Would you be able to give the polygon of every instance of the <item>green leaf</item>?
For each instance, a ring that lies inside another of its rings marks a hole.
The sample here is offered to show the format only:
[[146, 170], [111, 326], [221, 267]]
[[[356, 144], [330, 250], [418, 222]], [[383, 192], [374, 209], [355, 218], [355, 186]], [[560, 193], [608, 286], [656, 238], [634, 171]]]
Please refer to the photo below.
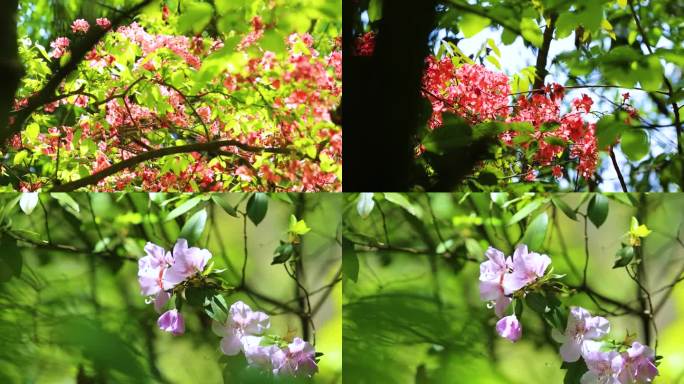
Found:
[[214, 3], [216, 7], [218, 15], [222, 15], [232, 11], [234, 12], [242, 7], [246, 6], [246, 1], [242, 0], [215, 0]]
[[630, 227], [630, 234], [631, 236], [644, 238], [642, 237], [647, 237], [652, 231], [648, 229], [646, 225], [642, 224], [640, 225], [637, 218], [632, 216], [631, 220]]
[[522, 299], [515, 299], [514, 313], [517, 318], [520, 319], [522, 319], [521, 318], [524, 308]]
[[184, 290], [184, 294], [185, 298], [189, 304], [195, 306], [200, 307], [204, 305], [206, 298], [214, 296], [216, 294], [211, 290], [204, 287], [190, 286]]
[[528, 306], [533, 310], [538, 313], [543, 315], [545, 313], [547, 304], [546, 299], [543, 295], [537, 292], [529, 292], [525, 297], [525, 301]]
[[634, 248], [631, 246], [625, 245], [616, 253], [617, 259], [613, 265], [613, 269], [623, 267], [627, 265], [631, 262], [635, 255]]
[[603, 117], [597, 122], [596, 129], [596, 133], [598, 144], [598, 148], [602, 150], [615, 144], [627, 126], [624, 122], [613, 115]]
[[588, 216], [591, 222], [598, 228], [606, 221], [608, 215], [609, 207], [609, 203], [608, 198], [601, 194], [595, 194], [590, 201], [588, 207]]
[[348, 279], [357, 282], [358, 278], [359, 268], [359, 264], [358, 257], [354, 249], [354, 245], [351, 241], [344, 237], [343, 237], [342, 241], [343, 265], [342, 264], [343, 272], [343, 276]]
[[566, 203], [562, 200], [552, 195], [551, 199], [552, 203], [558, 208], [569, 218], [576, 221], [577, 219], [576, 212]]
[[418, 218], [422, 218], [422, 209], [418, 206], [414, 205], [410, 202], [406, 196], [400, 193], [383, 193], [386, 200], [401, 207], [414, 216]]
[[470, 256], [476, 258], [480, 258], [484, 255], [484, 251], [478, 241], [472, 238], [468, 238], [466, 239], [465, 240], [465, 246], [467, 251]]
[[0, 253], [0, 284], [9, 281], [14, 276], [19, 276], [21, 272], [23, 264], [23, 259], [16, 240], [6, 235], [2, 235], [0, 238], [0, 248], [3, 250]]
[[267, 212], [268, 206], [268, 196], [264, 193], [258, 192], [253, 194], [250, 198], [247, 203], [246, 212], [249, 219], [253, 222], [255, 226], [259, 224], [265, 217]]
[[50, 196], [57, 200], [60, 205], [66, 210], [72, 214], [78, 217], [80, 210], [78, 203], [67, 193], [60, 192], [58, 193], [51, 193]]
[[307, 233], [311, 230], [306, 224], [304, 220], [299, 220], [298, 222], [297, 218], [293, 215], [291, 215], [290, 218], [289, 226], [288, 231], [289, 232], [296, 235], [303, 235]]
[[562, 363], [567, 370], [566, 374], [564, 378], [563, 384], [581, 384], [581, 378], [588, 369], [586, 365], [582, 359], [572, 363]]
[[203, 2], [197, 2], [193, 1], [188, 3], [178, 20], [178, 28], [181, 33], [185, 33], [191, 31], [195, 34], [197, 34], [202, 31], [211, 20], [213, 15], [213, 8], [210, 4]]
[[382, 9], [383, 1], [381, 0], [370, 0], [368, 4], [368, 18], [370, 22], [373, 22], [378, 20], [382, 18]]
[[533, 250], [541, 248], [545, 239], [548, 225], [548, 216], [546, 212], [543, 213], [534, 218], [527, 228], [521, 242], [527, 245], [529, 249]]
[[228, 306], [225, 300], [221, 294], [218, 294], [208, 299], [209, 303], [205, 308], [205, 313], [211, 318], [221, 324], [223, 324], [226, 322], [228, 310]]
[[547, 199], [537, 199], [539, 200], [534, 200], [525, 205], [524, 207], [514, 214], [512, 218], [508, 221], [507, 225], [511, 225], [516, 223], [528, 216], [542, 205], [547, 203]]
[[620, 143], [622, 151], [629, 160], [634, 161], [639, 161], [648, 154], [650, 148], [648, 135], [644, 129], [627, 129], [622, 135]]
[[444, 120], [444, 124], [436, 129], [430, 132], [423, 138], [422, 143], [425, 147], [426, 151], [432, 152], [440, 155], [452, 151], [466, 147], [473, 141], [472, 134], [472, 129], [466, 121], [452, 115], [445, 115]]
[[235, 217], [239, 217], [238, 216], [236, 208], [229, 203], [220, 195], [216, 194], [212, 194], [211, 197], [212, 201], [213, 201], [220, 206], [222, 207], [225, 212], [231, 216]]
[[293, 244], [288, 242], [284, 242], [279, 245], [276, 249], [274, 253], [274, 257], [270, 265], [281, 264], [286, 262], [290, 259], [294, 252], [294, 248]]
[[181, 230], [179, 237], [187, 240], [191, 244], [197, 242], [201, 236], [206, 224], [207, 214], [206, 209], [201, 210], [196, 212], [186, 221]]
[[40, 126], [36, 123], [32, 123], [28, 125], [27, 126], [25, 130], [25, 135], [28, 141], [30, 142], [34, 142], [37, 138], [40, 132]]
[[485, 28], [490, 25], [491, 21], [489, 18], [484, 17], [471, 13], [464, 13], [459, 23], [458, 24], [460, 29], [463, 33], [464, 37], [469, 38], [475, 35]]
[[553, 145], [560, 146], [564, 146], [568, 143], [567, 142], [559, 137], [555, 136], [546, 136], [542, 139], [547, 143]]
[[174, 219], [180, 216], [194, 208], [203, 198], [200, 196], [195, 196], [174, 209], [167, 215], [165, 221], [169, 221]]
[[542, 45], [543, 41], [543, 37], [539, 27], [533, 19], [527, 18], [523, 18], [520, 23], [520, 27], [522, 36], [533, 45], [538, 48]]

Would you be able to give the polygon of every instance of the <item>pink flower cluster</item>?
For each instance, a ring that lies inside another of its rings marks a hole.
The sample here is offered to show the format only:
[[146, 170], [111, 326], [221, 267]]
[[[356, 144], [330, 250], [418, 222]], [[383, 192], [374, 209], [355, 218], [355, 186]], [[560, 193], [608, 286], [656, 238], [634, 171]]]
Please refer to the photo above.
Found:
[[[553, 329], [552, 338], [561, 344], [559, 352], [564, 362], [575, 362], [582, 358], [587, 366], [588, 370], [581, 379], [581, 384], [633, 384], [650, 383], [658, 374], [654, 351], [650, 348], [637, 342], [619, 347], [612, 346], [600, 340], [610, 332], [610, 322], [603, 317], [591, 315], [589, 311], [580, 307], [571, 307], [564, 332]], [[502, 252], [491, 247], [485, 253], [487, 260], [480, 264], [480, 298], [494, 303], [495, 313], [500, 318], [496, 325], [496, 330], [499, 335], [514, 342], [520, 339], [522, 332], [522, 326], [515, 314], [503, 317], [503, 313], [511, 302], [513, 294], [518, 299], [525, 296], [527, 292], [520, 292], [545, 274], [551, 262], [549, 256], [527, 251], [526, 245], [518, 245], [512, 257], [505, 257]]]
[[529, 252], [526, 245], [521, 244], [517, 246], [512, 257], [505, 257], [504, 253], [490, 246], [485, 253], [487, 260], [480, 264], [480, 273], [479, 282], [480, 296], [482, 300], [493, 302], [496, 315], [500, 318], [512, 300], [512, 295], [543, 276], [551, 261], [547, 255]]
[[[138, 279], [141, 289], [141, 294], [150, 298], [149, 302], [153, 302], [155, 310], [159, 313], [170, 298], [173, 288], [197, 274], [202, 273], [212, 255], [208, 250], [195, 247], [189, 247], [186, 239], [178, 239], [171, 252], [155, 244], [148, 242], [144, 248], [147, 255], [138, 260]], [[183, 334], [183, 318], [176, 310], [172, 310], [159, 317], [159, 324], [161, 329], [176, 334]]]
[[90, 27], [89, 23], [86, 20], [82, 19], [77, 19], [72, 23], [71, 28], [73, 33], [87, 33]]
[[296, 336], [290, 344], [282, 345], [271, 341], [266, 337], [262, 336], [263, 332], [270, 327], [269, 316], [262, 312], [254, 311], [246, 304], [239, 300], [231, 305], [226, 322], [222, 324], [214, 322], [212, 327], [215, 333], [222, 337], [220, 345], [222, 352], [230, 357], [242, 352], [250, 366], [270, 372], [274, 375], [287, 375], [297, 377], [311, 377], [318, 371], [315, 350], [309, 343]]
[[565, 332], [562, 334], [554, 329], [552, 335], [555, 340], [561, 343], [560, 354], [565, 362], [574, 362], [582, 358], [587, 366], [588, 370], [581, 379], [582, 384], [604, 383], [609, 384], [635, 384], [650, 383], [658, 374], [658, 370], [655, 364], [655, 354], [651, 348], [635, 341], [630, 345], [618, 350], [613, 349], [606, 343], [597, 340], [608, 334], [610, 330], [610, 325], [607, 319], [599, 316], [592, 316], [586, 309], [579, 307], [571, 307]]
[[[508, 76], [488, 69], [481, 65], [467, 64], [456, 66], [448, 56], [440, 60], [433, 56], [426, 58], [426, 68], [423, 78], [423, 96], [431, 102], [433, 112], [428, 125], [433, 129], [442, 125], [442, 114], [446, 112], [453, 113], [463, 118], [473, 125], [488, 121], [529, 122], [535, 128], [528, 139], [516, 144], [513, 139], [521, 133], [512, 131], [504, 132], [500, 138], [504, 144], [529, 149], [533, 143], [537, 146], [533, 165], [540, 167], [552, 167], [552, 174], [557, 177], [562, 176], [562, 169], [555, 162], [567, 148], [571, 158], [579, 159], [577, 170], [585, 178], [591, 178], [597, 166], [598, 158], [597, 141], [595, 135], [595, 124], [584, 121], [584, 115], [590, 112], [593, 101], [586, 95], [572, 101], [573, 111], [561, 116], [560, 105], [564, 95], [564, 88], [558, 84], [547, 85], [543, 91], [536, 92], [529, 98], [522, 95], [518, 96], [513, 106], [509, 106], [510, 89]], [[534, 180], [536, 171], [533, 167], [527, 174], [525, 180]], [[557, 127], [549, 129], [554, 123]], [[565, 145], [558, 145], [559, 141]]]
[[[313, 346], [299, 338], [294, 338], [290, 344], [278, 344], [275, 339], [261, 336], [270, 326], [269, 316], [262, 312], [254, 311], [246, 304], [238, 300], [229, 308], [226, 321], [222, 324], [214, 322], [212, 328], [221, 338], [220, 347], [223, 353], [230, 356], [243, 352], [249, 365], [268, 371], [275, 375], [288, 375], [298, 377], [310, 377], [317, 372], [316, 354]], [[153, 302], [155, 310], [159, 313], [169, 300], [175, 287], [187, 280], [203, 272], [212, 256], [208, 250], [188, 246], [186, 239], [178, 239], [171, 252], [153, 243], [147, 243], [144, 249], [147, 255], [139, 259], [138, 279], [141, 289], [141, 293], [149, 298], [149, 302]], [[157, 322], [160, 329], [176, 336], [185, 333], [185, 321], [178, 309], [174, 308], [162, 313]]]
[[56, 59], [60, 58], [66, 53], [68, 48], [70, 44], [70, 40], [65, 37], [59, 37], [50, 43], [50, 47], [54, 50], [50, 53], [50, 56]]
[[252, 29], [247, 35], [245, 35], [236, 48], [238, 50], [243, 50], [255, 44], [263, 35], [265, 28], [265, 26], [260, 16], [256, 16], [251, 19]]

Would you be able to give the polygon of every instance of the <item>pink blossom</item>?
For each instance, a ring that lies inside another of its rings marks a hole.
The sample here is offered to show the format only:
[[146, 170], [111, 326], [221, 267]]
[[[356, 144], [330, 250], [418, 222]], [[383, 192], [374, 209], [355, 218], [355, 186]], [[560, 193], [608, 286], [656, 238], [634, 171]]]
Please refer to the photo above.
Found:
[[276, 375], [284, 374], [297, 377], [311, 377], [319, 370], [315, 358], [315, 350], [309, 343], [297, 337], [287, 347], [277, 351], [273, 355], [272, 361], [273, 367], [273, 373]]
[[623, 367], [623, 360], [620, 354], [615, 351], [601, 351], [602, 343], [589, 340], [585, 342], [585, 351], [583, 356], [588, 370], [581, 378], [581, 384], [622, 384], [618, 379], [618, 375], [621, 371]]
[[197, 113], [200, 117], [204, 123], [209, 123], [211, 118], [211, 108], [207, 106], [204, 106], [197, 109]]
[[192, 276], [203, 271], [208, 261], [212, 256], [208, 250], [195, 247], [188, 247], [187, 240], [181, 238], [177, 240], [172, 252], [173, 259], [173, 263], [166, 273], [165, 279], [172, 284], [178, 284]]
[[236, 354], [244, 349], [243, 338], [247, 336], [259, 335], [266, 329], [270, 327], [270, 321], [268, 315], [262, 312], [254, 311], [246, 304], [240, 300], [231, 305], [226, 322], [223, 324], [214, 323], [212, 327], [216, 334], [223, 337], [221, 341], [221, 349], [224, 354], [231, 356]]
[[621, 383], [650, 383], [659, 373], [654, 361], [655, 354], [652, 348], [635, 341], [627, 351], [622, 353], [622, 358], [624, 362], [623, 368], [618, 376]]
[[111, 27], [111, 23], [109, 19], [105, 18], [97, 18], [96, 20], [96, 24], [102, 28], [104, 29], [108, 29]]
[[272, 371], [272, 362], [273, 356], [279, 349], [275, 344], [267, 345], [261, 345], [262, 343], [263, 337], [249, 335], [242, 338], [242, 349], [249, 366], [258, 368], [267, 371]]
[[74, 103], [74, 105], [82, 108], [86, 107], [89, 99], [88, 96], [82, 95], [78, 95], [75, 100]]
[[89, 28], [89, 24], [86, 20], [82, 19], [77, 19], [72, 23], [71, 28], [74, 33], [78, 33], [79, 32], [84, 33], [88, 32]]
[[490, 246], [485, 253], [488, 260], [480, 264], [480, 282], [479, 286], [481, 300], [493, 301], [496, 315], [500, 318], [512, 300], [505, 295], [503, 284], [504, 278], [511, 266], [511, 262], [510, 258], [506, 258], [502, 252]]
[[504, 277], [503, 284], [505, 294], [510, 294], [520, 289], [533, 282], [538, 278], [544, 275], [545, 271], [551, 262], [551, 259], [546, 255], [540, 254], [533, 252], [528, 252], [527, 246], [521, 244], [516, 247], [512, 259], [512, 273], [508, 274]]
[[171, 283], [166, 279], [166, 273], [167, 269], [173, 262], [172, 256], [161, 247], [155, 244], [148, 242], [144, 248], [147, 256], [141, 258], [138, 262], [139, 267], [138, 276], [138, 280], [141, 287], [141, 293], [146, 296], [158, 295], [161, 291], [165, 291], [173, 288], [176, 285]]
[[496, 325], [496, 331], [501, 337], [506, 338], [513, 342], [517, 341], [521, 337], [522, 331], [522, 326], [515, 315], [515, 314], [501, 318]]
[[[571, 307], [566, 328], [564, 335], [554, 329], [552, 335], [555, 340], [562, 343], [560, 349], [560, 353], [564, 361], [569, 362], [577, 361], [583, 353], [587, 352], [587, 346], [584, 345], [586, 341], [598, 339], [609, 333], [610, 325], [607, 319], [597, 316], [592, 316], [586, 309], [579, 307]], [[588, 346], [593, 345], [589, 342]]]
[[174, 335], [180, 335], [184, 333], [185, 329], [184, 321], [183, 317], [177, 309], [173, 309], [166, 312], [159, 317], [158, 321], [158, 325], [161, 330], [172, 333]]
[[65, 37], [59, 37], [50, 43], [50, 47], [54, 50], [50, 53], [50, 56], [57, 59], [63, 56], [66, 52], [70, 44], [70, 40]]

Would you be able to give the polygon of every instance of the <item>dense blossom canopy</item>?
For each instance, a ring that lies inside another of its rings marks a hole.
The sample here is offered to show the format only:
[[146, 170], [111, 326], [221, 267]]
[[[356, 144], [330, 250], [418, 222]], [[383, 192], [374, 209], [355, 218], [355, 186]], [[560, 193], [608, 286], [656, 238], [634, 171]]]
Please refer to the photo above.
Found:
[[[547, 85], [542, 91], [536, 92], [529, 97], [521, 94], [516, 97], [510, 90], [510, 79], [505, 74], [492, 71], [481, 65], [465, 63], [457, 66], [449, 56], [439, 59], [431, 55], [427, 60], [427, 66], [423, 79], [423, 94], [431, 103], [433, 112], [429, 122], [429, 127], [434, 129], [443, 125], [442, 117], [445, 112], [456, 114], [472, 125], [494, 121], [512, 123], [530, 123], [531, 127], [527, 131], [507, 130], [500, 135], [500, 139], [505, 145], [514, 149], [534, 150], [533, 165], [539, 167], [552, 167], [553, 175], [559, 178], [562, 174], [560, 158], [565, 151], [569, 152], [570, 158], [580, 160], [576, 170], [585, 178], [592, 178], [597, 166], [598, 152], [594, 123], [588, 122], [585, 118], [591, 111], [592, 99], [586, 95], [572, 101], [572, 109], [569, 113], [561, 114], [561, 104], [564, 94], [564, 87], [558, 84]], [[524, 175], [526, 179], [535, 179], [535, 173], [531, 167]], [[514, 101], [513, 105], [509, 105], [512, 96]]]
[[[149, 191], [240, 190], [336, 191], [341, 189], [342, 136], [340, 128], [331, 117], [340, 102], [342, 61], [339, 39], [322, 34], [316, 41], [310, 33], [292, 33], [284, 37], [270, 32], [277, 26], [254, 16], [248, 31], [223, 38], [201, 35], [190, 37], [178, 34], [169, 21], [154, 23], [135, 22], [112, 30], [88, 53], [75, 74], [61, 84], [56, 96], [29, 117], [24, 131], [11, 139], [10, 164], [16, 165], [19, 189], [34, 190], [51, 185], [68, 183], [105, 170], [116, 164], [156, 150], [192, 144], [226, 143], [201, 151], [185, 150], [134, 163], [86, 187], [103, 191], [138, 189]], [[69, 59], [72, 48], [95, 29], [110, 30], [111, 22], [103, 17], [92, 23], [79, 18], [71, 26], [72, 35], [54, 38], [49, 54], [38, 44], [24, 38], [21, 53], [29, 68], [15, 103], [15, 113], [20, 113], [30, 99], [45, 83], [55, 68]]]

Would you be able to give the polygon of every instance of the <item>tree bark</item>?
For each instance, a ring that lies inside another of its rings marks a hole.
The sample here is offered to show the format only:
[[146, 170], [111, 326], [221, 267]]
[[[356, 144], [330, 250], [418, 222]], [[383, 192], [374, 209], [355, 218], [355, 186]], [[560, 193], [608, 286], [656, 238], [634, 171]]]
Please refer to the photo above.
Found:
[[[19, 56], [17, 40], [16, 21], [16, 16], [18, 8], [18, 0], [4, 0], [0, 2], [0, 73], [2, 73], [2, 84], [0, 84], [0, 132], [8, 132], [9, 120], [9, 114], [13, 107], [14, 97], [24, 72]], [[0, 137], [8, 137], [1, 133], [0, 133]]]
[[[428, 38], [436, 23], [436, 0], [422, 0], [412, 2], [384, 1], [382, 18], [380, 23], [373, 57], [354, 56], [352, 51], [351, 32], [352, 24], [348, 22], [344, 25], [345, 49], [344, 90], [343, 98], [345, 139], [344, 182], [344, 191], [405, 191], [409, 189], [413, 163], [412, 141], [420, 121], [422, 103], [420, 93], [425, 57], [429, 54]], [[345, 14], [352, 15], [348, 5], [349, 1], [345, 1]]]

